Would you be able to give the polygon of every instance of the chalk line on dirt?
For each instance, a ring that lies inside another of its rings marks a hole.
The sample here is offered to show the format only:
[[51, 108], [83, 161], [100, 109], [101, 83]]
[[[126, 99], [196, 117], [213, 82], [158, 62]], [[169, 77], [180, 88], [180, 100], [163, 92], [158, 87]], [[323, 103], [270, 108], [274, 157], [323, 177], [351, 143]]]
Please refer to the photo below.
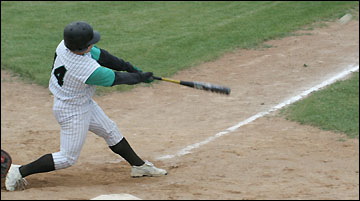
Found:
[[239, 123], [220, 132], [200, 142], [189, 145], [179, 151], [175, 154], [170, 155], [166, 155], [156, 158], [156, 160], [161, 160], [170, 159], [175, 157], [179, 157], [191, 153], [191, 151], [200, 147], [201, 146], [211, 142], [220, 137], [228, 134], [235, 131], [241, 127], [250, 123], [257, 119], [269, 114], [297, 101], [305, 97], [311, 93], [331, 84], [345, 77], [350, 74], [359, 70], [359, 65], [354, 64], [350, 65], [342, 72], [305, 91], [300, 94], [289, 99], [277, 105], [266, 111], [261, 112], [254, 115], [243, 121], [239, 122]]

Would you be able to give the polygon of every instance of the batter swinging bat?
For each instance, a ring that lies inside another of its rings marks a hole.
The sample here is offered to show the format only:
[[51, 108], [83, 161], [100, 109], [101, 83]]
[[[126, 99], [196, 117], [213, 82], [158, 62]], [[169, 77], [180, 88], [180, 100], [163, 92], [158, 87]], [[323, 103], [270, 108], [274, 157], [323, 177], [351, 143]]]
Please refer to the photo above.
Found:
[[210, 84], [212, 83], [196, 82], [189, 81], [175, 80], [161, 77], [153, 76], [154, 79], [169, 82], [186, 86], [202, 90], [209, 91], [217, 93], [229, 95], [231, 90], [230, 89], [230, 88], [218, 85]]

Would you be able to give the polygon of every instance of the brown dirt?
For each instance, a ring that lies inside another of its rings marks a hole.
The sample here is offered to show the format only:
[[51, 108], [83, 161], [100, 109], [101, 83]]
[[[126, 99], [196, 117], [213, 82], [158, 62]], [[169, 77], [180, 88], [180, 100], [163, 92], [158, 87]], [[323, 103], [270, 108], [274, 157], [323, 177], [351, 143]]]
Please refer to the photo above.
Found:
[[[143, 199], [346, 199], [359, 199], [359, 139], [348, 139], [342, 134], [325, 131], [285, 120], [275, 113], [259, 119], [211, 142], [193, 150], [189, 154], [165, 160], [155, 160], [160, 156], [175, 154], [184, 147], [204, 140], [259, 112], [264, 111], [344, 70], [349, 65], [359, 63], [359, 23], [357, 19], [345, 24], [334, 22], [328, 22], [326, 27], [300, 31], [293, 36], [266, 42], [271, 48], [251, 50], [239, 50], [225, 55], [216, 61], [204, 63], [196, 67], [178, 73], [174, 78], [215, 83], [229, 86], [232, 90], [231, 96], [223, 96], [163, 82], [147, 87], [139, 87], [129, 92], [111, 94], [94, 98], [110, 118], [114, 120], [138, 154], [158, 166], [167, 169], [169, 173], [166, 177], [150, 178], [131, 178], [129, 165], [111, 152], [103, 140], [90, 133], [76, 166], [55, 172], [33, 175], [26, 178], [30, 184], [25, 191], [15, 192], [1, 191], [1, 199], [89, 199], [102, 194], [128, 193]], [[12, 155], [15, 164], [25, 164], [31, 162], [44, 154], [59, 151], [59, 127], [52, 113], [52, 97], [48, 89], [25, 83], [2, 69], [1, 74], [1, 147]]]

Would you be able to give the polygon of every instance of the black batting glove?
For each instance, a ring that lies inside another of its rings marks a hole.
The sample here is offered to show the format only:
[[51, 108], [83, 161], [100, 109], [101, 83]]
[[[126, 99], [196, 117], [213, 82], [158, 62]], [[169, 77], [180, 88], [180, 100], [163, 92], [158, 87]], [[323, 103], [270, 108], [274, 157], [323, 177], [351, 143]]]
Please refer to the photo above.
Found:
[[[150, 78], [142, 82], [149, 83], [150, 83], [154, 81], [154, 78], [153, 80], [152, 75]], [[132, 67], [139, 72], [136, 73], [143, 73], [143, 71], [139, 68], [135, 66]]]
[[149, 83], [153, 81], [154, 80], [152, 76], [153, 76], [153, 73], [151, 72], [146, 72], [144, 73], [142, 72], [137, 73], [141, 76], [140, 77], [141, 82]]

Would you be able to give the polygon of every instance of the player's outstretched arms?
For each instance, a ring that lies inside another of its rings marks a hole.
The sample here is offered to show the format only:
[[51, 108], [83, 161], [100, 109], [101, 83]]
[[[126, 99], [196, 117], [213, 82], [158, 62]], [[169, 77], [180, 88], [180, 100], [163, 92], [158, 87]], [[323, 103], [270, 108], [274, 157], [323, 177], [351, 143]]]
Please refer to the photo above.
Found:
[[131, 85], [136, 84], [147, 81], [147, 80], [152, 79], [153, 72], [140, 72], [136, 73], [120, 72], [115, 72], [107, 68], [102, 67], [98, 67], [87, 80], [85, 83], [91, 85], [103, 86], [107, 87], [116, 85], [125, 84]]

